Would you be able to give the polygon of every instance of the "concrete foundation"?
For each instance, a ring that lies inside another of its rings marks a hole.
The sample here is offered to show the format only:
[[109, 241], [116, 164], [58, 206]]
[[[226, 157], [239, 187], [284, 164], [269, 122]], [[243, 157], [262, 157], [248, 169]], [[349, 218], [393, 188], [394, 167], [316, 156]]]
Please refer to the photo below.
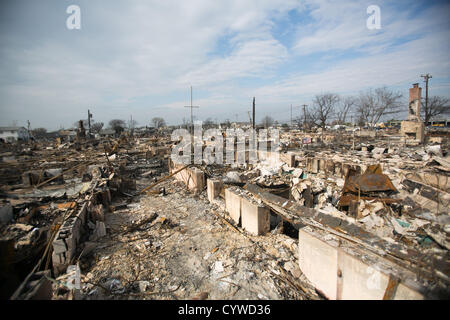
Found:
[[[299, 229], [299, 266], [303, 273], [313, 285], [327, 297], [330, 299], [357, 300], [379, 300], [384, 298], [389, 281], [390, 275], [382, 268], [363, 260], [349, 251], [341, 249], [337, 241], [324, 241], [308, 231], [304, 229]], [[411, 299], [415, 300], [424, 299], [423, 295], [416, 288], [412, 288], [401, 281], [390, 299]]]
[[225, 202], [226, 210], [229, 214], [230, 216], [236, 224], [239, 224], [240, 219], [241, 215], [241, 197], [237, 190], [234, 188], [228, 188], [226, 189], [225, 190]]
[[[205, 186], [205, 179], [203, 171], [197, 168], [187, 168], [183, 170], [175, 175], [174, 176], [176, 180], [181, 181], [188, 187], [188, 189], [196, 193], [202, 192]], [[171, 167], [171, 172], [181, 169], [184, 165], [176, 165], [173, 167]]]
[[222, 190], [223, 186], [223, 184], [221, 180], [213, 179], [207, 179], [207, 190], [208, 200], [212, 203], [214, 199], [218, 197], [220, 194]]
[[258, 203], [250, 199], [243, 197], [241, 205], [241, 215], [242, 225], [243, 229], [250, 233], [254, 235], [262, 235], [270, 231], [270, 210], [266, 206], [258, 204]]

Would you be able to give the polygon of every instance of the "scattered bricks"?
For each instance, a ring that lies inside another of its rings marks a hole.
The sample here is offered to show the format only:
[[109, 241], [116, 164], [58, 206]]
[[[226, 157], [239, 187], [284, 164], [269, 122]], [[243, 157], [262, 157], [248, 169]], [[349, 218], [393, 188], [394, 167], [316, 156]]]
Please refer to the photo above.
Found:
[[67, 219], [61, 227], [52, 243], [53, 251], [52, 257], [53, 265], [53, 269], [56, 274], [59, 274], [64, 271], [67, 266], [71, 261], [76, 251], [77, 245], [80, 240], [82, 232], [82, 228], [86, 221], [87, 208], [92, 206], [90, 201], [86, 201], [81, 207], [77, 214]]
[[226, 209], [230, 216], [234, 221], [237, 225], [239, 222], [241, 215], [241, 197], [239, 193], [238, 192], [238, 188], [229, 188], [225, 189], [225, 201]]
[[242, 197], [241, 210], [241, 221], [243, 229], [250, 233], [254, 235], [262, 235], [270, 231], [270, 211], [268, 207], [259, 204], [255, 201], [246, 197]]
[[219, 196], [223, 187], [223, 184], [221, 180], [213, 179], [207, 179], [207, 192], [208, 198], [210, 202], [213, 202], [214, 199]]

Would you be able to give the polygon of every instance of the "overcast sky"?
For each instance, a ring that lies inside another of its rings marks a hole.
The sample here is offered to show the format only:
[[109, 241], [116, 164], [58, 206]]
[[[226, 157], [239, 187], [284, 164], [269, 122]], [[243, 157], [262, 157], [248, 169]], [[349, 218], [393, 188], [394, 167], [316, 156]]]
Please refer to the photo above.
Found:
[[[0, 126], [16, 124], [24, 127], [29, 119], [32, 128], [45, 127], [51, 130], [71, 127], [75, 121], [87, 118], [87, 109], [91, 110], [96, 121], [106, 122], [115, 118], [127, 120], [132, 115], [139, 125], [148, 125], [154, 116], [162, 117], [171, 125], [189, 118], [190, 86], [193, 86], [193, 104], [201, 107], [193, 111], [197, 119], [232, 120], [247, 121], [252, 99], [256, 97], [257, 121], [268, 115], [280, 121], [290, 120], [290, 105], [310, 104], [314, 94], [330, 91], [344, 95], [357, 94], [362, 90], [386, 85], [407, 95], [412, 83], [418, 82], [424, 88], [422, 74], [431, 73], [430, 94], [450, 97], [450, 5], [448, 1], [345, 1], [242, 0], [126, 1], [64, 0], [42, 1], [11, 0], [0, 2]], [[74, 4], [81, 8], [81, 30], [66, 28], [67, 7]], [[381, 10], [381, 29], [369, 30], [366, 25], [368, 5], [378, 5]], [[295, 107], [294, 116], [301, 115], [300, 108]]]

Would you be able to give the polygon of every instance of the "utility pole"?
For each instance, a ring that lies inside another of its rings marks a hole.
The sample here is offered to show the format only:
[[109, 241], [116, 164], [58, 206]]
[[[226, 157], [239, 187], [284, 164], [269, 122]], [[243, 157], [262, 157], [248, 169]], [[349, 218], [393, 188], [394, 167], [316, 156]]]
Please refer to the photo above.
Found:
[[28, 138], [32, 137], [31, 136], [30, 129], [30, 122], [31, 121], [27, 120], [27, 124]]
[[255, 97], [253, 97], [253, 101], [252, 110], [253, 111], [252, 116], [252, 128], [255, 129]]
[[429, 111], [428, 110], [428, 82], [430, 78], [432, 78], [433, 77], [429, 74], [425, 74], [427, 75], [422, 75], [420, 76], [424, 78], [425, 85], [426, 83], [425, 104], [425, 110]]
[[192, 136], [194, 131], [193, 126], [193, 108], [199, 108], [199, 106], [193, 106], [192, 99], [192, 86], [190, 87], [191, 95], [191, 104], [190, 106], [186, 106], [184, 107], [191, 108], [191, 134]]
[[307, 105], [305, 104], [301, 105], [303, 106], [304, 122], [304, 123], [303, 127], [305, 132], [306, 132], [306, 109]]

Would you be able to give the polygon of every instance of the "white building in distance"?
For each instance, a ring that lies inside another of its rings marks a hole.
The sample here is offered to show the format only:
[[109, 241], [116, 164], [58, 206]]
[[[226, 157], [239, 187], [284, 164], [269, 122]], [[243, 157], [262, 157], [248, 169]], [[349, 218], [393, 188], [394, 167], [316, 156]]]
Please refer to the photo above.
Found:
[[30, 137], [27, 129], [23, 127], [0, 127], [0, 139], [2, 139], [7, 142], [12, 142], [21, 140], [23, 141], [27, 141]]

